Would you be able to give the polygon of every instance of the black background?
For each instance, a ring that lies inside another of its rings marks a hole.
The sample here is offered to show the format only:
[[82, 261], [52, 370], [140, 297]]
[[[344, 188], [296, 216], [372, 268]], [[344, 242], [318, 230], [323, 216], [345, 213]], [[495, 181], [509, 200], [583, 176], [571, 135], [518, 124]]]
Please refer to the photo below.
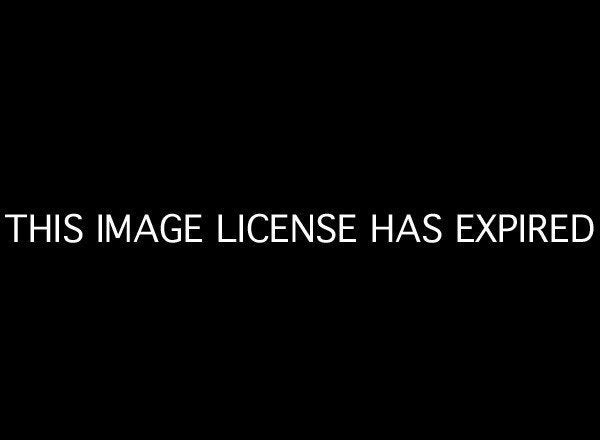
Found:
[[[3, 324], [11, 413], [22, 416], [37, 408], [53, 426], [82, 420], [88, 426], [108, 427], [114, 421], [133, 420], [135, 426], [174, 430], [187, 421], [203, 426], [207, 419], [226, 429], [273, 428], [281, 422], [288, 433], [328, 420], [331, 430], [401, 428], [407, 419], [427, 430], [473, 428], [481, 421], [488, 430], [511, 429], [515, 422], [532, 421], [531, 427], [573, 428], [573, 413], [582, 421], [588, 412], [585, 398], [593, 392], [593, 342], [597, 335], [594, 275], [597, 241], [586, 245], [518, 246], [461, 246], [455, 243], [453, 219], [457, 213], [585, 213], [597, 219], [593, 154], [597, 94], [591, 30], [580, 17], [549, 20], [539, 15], [451, 11], [310, 14], [237, 10], [218, 15], [211, 11], [153, 15], [120, 13], [100, 20], [99, 12], [63, 22], [29, 12], [7, 34], [3, 63], [3, 109], [2, 212], [42, 213], [151, 212], [201, 213], [209, 218], [219, 212], [355, 212], [361, 214], [361, 244], [318, 247], [271, 246], [259, 248], [178, 247], [14, 246], [3, 240]], [[373, 213], [440, 213], [447, 222], [444, 241], [438, 246], [371, 247], [365, 221]]]

